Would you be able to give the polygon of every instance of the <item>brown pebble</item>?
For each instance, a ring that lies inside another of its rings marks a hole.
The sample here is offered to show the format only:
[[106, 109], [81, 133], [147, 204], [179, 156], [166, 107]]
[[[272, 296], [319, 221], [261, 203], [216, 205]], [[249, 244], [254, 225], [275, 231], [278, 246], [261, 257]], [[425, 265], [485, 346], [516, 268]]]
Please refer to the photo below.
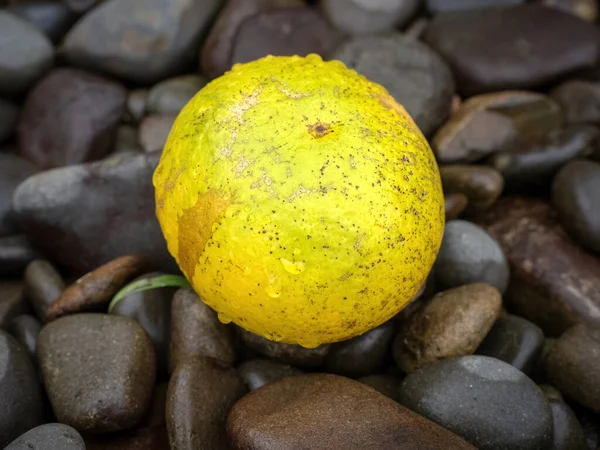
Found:
[[56, 269], [48, 260], [36, 259], [29, 264], [25, 271], [25, 286], [27, 296], [38, 318], [44, 323], [47, 319], [47, 310], [60, 296], [65, 288], [65, 283], [59, 272]]
[[452, 165], [439, 168], [445, 194], [450, 194], [457, 193], [466, 195], [468, 199], [468, 210], [479, 211], [487, 209], [500, 197], [504, 186], [504, 181], [502, 175], [495, 169], [487, 166], [469, 165]]
[[466, 195], [459, 193], [453, 193], [451, 194], [444, 194], [446, 221], [449, 221], [457, 218], [464, 212], [467, 207], [468, 203], [468, 199]]

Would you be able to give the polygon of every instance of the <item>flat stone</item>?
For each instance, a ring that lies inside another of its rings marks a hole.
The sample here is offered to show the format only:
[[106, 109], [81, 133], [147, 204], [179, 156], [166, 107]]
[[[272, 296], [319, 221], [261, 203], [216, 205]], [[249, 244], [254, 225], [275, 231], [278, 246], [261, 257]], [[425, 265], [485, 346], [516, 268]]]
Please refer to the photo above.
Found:
[[59, 50], [70, 64], [87, 68], [93, 71], [103, 72], [133, 82], [151, 84], [182, 71], [190, 64], [210, 21], [222, 3], [222, 0], [148, 0], [140, 3], [136, 0], [115, 0], [103, 2], [83, 17], [67, 34]]
[[493, 326], [477, 350], [477, 354], [493, 357], [499, 359], [508, 363], [530, 376], [532, 375], [541, 355], [544, 342], [544, 334], [540, 328], [527, 320], [517, 316], [506, 314], [497, 319]]
[[167, 398], [166, 416], [170, 447], [177, 449], [191, 449], [204, 448], [213, 450], [226, 450], [230, 448], [225, 427], [227, 415], [234, 404], [246, 391], [243, 383], [231, 367], [211, 358], [199, 357], [194, 357], [186, 360], [179, 365], [170, 380]]
[[587, 445], [582, 427], [572, 409], [567, 405], [559, 391], [549, 385], [542, 385], [540, 386], [547, 398], [552, 411], [553, 421], [553, 442], [551, 448], [553, 450], [582, 450], [587, 449]]
[[400, 390], [402, 379], [396, 377], [388, 374], [375, 374], [359, 378], [358, 381], [371, 387], [380, 393], [397, 402], [400, 402]]
[[177, 291], [172, 301], [171, 312], [171, 332], [169, 348], [169, 370], [171, 374], [181, 362], [190, 357], [195, 356], [211, 357], [230, 365], [234, 363], [236, 356], [232, 329], [219, 321], [216, 312], [200, 300], [197, 294], [190, 288], [183, 288]]
[[445, 212], [446, 222], [456, 219], [465, 211], [468, 205], [468, 198], [466, 195], [458, 193], [453, 193], [451, 194], [445, 194], [444, 196]]
[[154, 86], [149, 91], [147, 103], [147, 109], [150, 114], [178, 114], [194, 95], [206, 85], [207, 79], [200, 75], [183, 75], [162, 81]]
[[24, 104], [18, 127], [19, 146], [21, 155], [40, 167], [49, 168], [76, 164], [91, 160], [100, 159], [112, 150], [118, 125], [123, 115], [126, 99], [126, 89], [119, 84], [103, 77], [77, 69], [67, 68], [57, 68], [44, 77], [30, 92]]
[[387, 35], [357, 37], [347, 41], [336, 50], [332, 58], [343, 61], [349, 68], [354, 69], [372, 81], [384, 86], [400, 105], [405, 108], [425, 135], [430, 136], [443, 124], [450, 115], [452, 100], [455, 90], [453, 75], [445, 62], [425, 44], [407, 38], [397, 33]]
[[536, 0], [536, 2], [548, 7], [554, 8], [560, 11], [571, 14], [583, 20], [593, 23], [597, 22], [599, 9], [597, 0]]
[[556, 342], [546, 360], [546, 376], [562, 393], [596, 413], [600, 413], [600, 329], [588, 327], [584, 324], [579, 324], [566, 331]]
[[442, 244], [434, 265], [435, 271], [434, 275], [440, 289], [446, 289], [472, 283], [488, 283], [495, 287], [502, 293], [506, 290], [509, 280], [509, 267], [502, 249], [496, 240], [480, 227], [470, 222], [462, 220], [454, 220], [446, 223]]
[[430, 419], [463, 437], [481, 450], [529, 449], [536, 450], [548, 448], [552, 441], [552, 415], [550, 407], [543, 393], [536, 384], [519, 370], [500, 360], [484, 356], [464, 356], [434, 363], [408, 375], [403, 382], [401, 393], [401, 403], [416, 412]]
[[139, 127], [138, 136], [140, 144], [144, 151], [149, 152], [157, 151], [162, 152], [174, 122], [177, 116], [176, 114], [162, 114], [160, 115], [149, 115], [142, 119]]
[[[459, 94], [467, 96], [482, 93], [510, 89], [530, 89], [550, 83], [572, 72], [594, 67], [600, 53], [600, 32], [594, 25], [586, 23], [568, 14], [536, 4], [525, 4], [512, 7], [468, 10], [438, 15], [433, 18], [424, 35], [424, 40], [437, 50], [452, 67], [456, 77]], [[485, 36], [485, 39], [473, 39], [473, 36]]]
[[0, 330], [0, 373], [0, 416], [0, 447], [4, 447], [27, 431], [41, 424], [43, 420], [42, 413], [43, 405], [41, 388], [33, 365], [25, 349], [10, 335]]
[[487, 166], [471, 165], [450, 165], [440, 167], [440, 173], [444, 190], [444, 194], [464, 194], [468, 200], [468, 209], [472, 211], [479, 211], [488, 209], [500, 196], [504, 187], [504, 181], [502, 175], [496, 170]]
[[13, 134], [16, 128], [17, 121], [19, 112], [18, 108], [12, 103], [4, 99], [0, 98], [0, 143], [7, 141]]
[[0, 27], [3, 31], [0, 37], [0, 93], [13, 94], [19, 94], [24, 92], [28, 89], [45, 73], [50, 69], [54, 60], [54, 48], [46, 36], [28, 22], [6, 11], [0, 10]]
[[42, 329], [38, 338], [37, 355], [47, 392], [54, 412], [58, 420], [83, 432], [104, 433], [132, 428], [142, 420], [150, 404], [156, 371], [156, 361], [151, 340], [141, 326], [131, 319], [114, 315], [86, 313], [63, 317], [48, 324]]
[[250, 392], [284, 377], [300, 375], [304, 372], [289, 365], [266, 359], [253, 359], [244, 362], [235, 368], [238, 374]]
[[159, 153], [136, 155], [123, 155], [95, 163], [71, 166], [44, 172], [31, 177], [19, 186], [15, 192], [13, 205], [19, 219], [28, 233], [52, 261], [68, 269], [76, 276], [82, 275], [109, 261], [125, 254], [138, 254], [145, 257], [154, 269], [178, 274], [178, 267], [168, 252], [155, 213], [155, 203], [152, 175], [160, 157]]
[[78, 432], [70, 426], [58, 423], [49, 423], [37, 427], [30, 430], [8, 445], [4, 450], [87, 450], [84, 441]]
[[47, 322], [47, 312], [49, 307], [58, 299], [65, 289], [66, 285], [62, 277], [58, 271], [48, 260], [37, 259], [28, 264], [25, 270], [25, 286], [27, 297], [33, 308], [38, 318], [43, 322]]
[[479, 283], [465, 285], [439, 293], [412, 317], [402, 332], [398, 334], [394, 343], [394, 360], [404, 372], [409, 373], [441, 359], [457, 356], [473, 354], [488, 333], [501, 312], [502, 299], [498, 290], [489, 284]]
[[503, 197], [483, 216], [478, 220], [501, 245], [510, 264], [511, 274], [510, 284], [504, 296], [507, 309], [533, 322], [541, 328], [548, 337], [556, 337], [576, 323], [585, 322], [597, 326], [600, 322], [600, 261], [572, 242], [552, 215], [548, 204], [540, 200], [515, 197]]
[[600, 125], [600, 83], [596, 82], [581, 80], [570, 80], [560, 85], [551, 91], [550, 95], [561, 107], [564, 112], [566, 122], [572, 124], [586, 123]]
[[27, 314], [21, 314], [10, 320], [6, 327], [6, 331], [12, 335], [24, 348], [26, 348], [35, 366], [37, 363], [36, 357], [37, 339], [42, 326], [42, 325], [38, 319], [31, 315]]
[[[28, 177], [34, 174], [38, 169], [28, 161], [12, 153], [0, 153], [0, 237], [7, 236], [17, 232], [18, 228], [14, 215], [12, 205], [12, 199], [14, 191], [19, 184]], [[0, 111], [2, 109], [1, 105], [2, 101], [0, 99]], [[0, 112], [0, 121], [2, 113]]]
[[415, 414], [364, 384], [347, 378], [329, 374], [312, 374], [285, 378], [250, 393], [235, 404], [227, 419], [227, 430], [234, 448], [241, 450], [289, 450], [303, 448], [314, 450], [328, 450], [339, 447], [347, 450], [417, 448], [421, 450], [453, 450], [474, 448], [454, 434]]
[[435, 14], [454, 11], [489, 8], [496, 8], [516, 5], [524, 3], [527, 0], [426, 0], [426, 6], [430, 13]]
[[0, 328], [6, 328], [13, 318], [28, 312], [28, 305], [24, 293], [24, 288], [23, 283], [16, 281], [9, 281], [0, 279]]
[[33, 260], [39, 257], [37, 249], [33, 247], [26, 235], [19, 234], [0, 238], [0, 276], [8, 277], [13, 276], [21, 276], [26, 266]]
[[26, 2], [14, 3], [7, 6], [6, 11], [17, 16], [31, 24], [48, 37], [53, 43], [57, 43], [69, 29], [77, 19], [77, 15], [72, 11], [62, 2], [46, 0], [35, 0]]

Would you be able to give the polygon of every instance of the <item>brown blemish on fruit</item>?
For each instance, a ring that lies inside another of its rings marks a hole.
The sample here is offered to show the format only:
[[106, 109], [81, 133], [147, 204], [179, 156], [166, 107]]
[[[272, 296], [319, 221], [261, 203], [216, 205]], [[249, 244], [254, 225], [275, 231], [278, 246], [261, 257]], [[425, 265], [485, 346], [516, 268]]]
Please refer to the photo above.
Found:
[[213, 233], [213, 224], [217, 223], [224, 215], [231, 203], [219, 190], [211, 190], [199, 197], [195, 205], [190, 208], [185, 210], [178, 222], [178, 233], [179, 239], [178, 246], [179, 250], [178, 257], [178, 261], [189, 280], [194, 276], [195, 269], [208, 241], [209, 241]]
[[381, 105], [390, 110], [394, 111], [401, 117], [405, 119], [409, 119], [408, 114], [404, 108], [396, 102], [392, 96], [379, 94], [377, 97], [378, 100]]
[[319, 122], [307, 126], [309, 133], [315, 138], [321, 138], [333, 132], [332, 125], [328, 123]]

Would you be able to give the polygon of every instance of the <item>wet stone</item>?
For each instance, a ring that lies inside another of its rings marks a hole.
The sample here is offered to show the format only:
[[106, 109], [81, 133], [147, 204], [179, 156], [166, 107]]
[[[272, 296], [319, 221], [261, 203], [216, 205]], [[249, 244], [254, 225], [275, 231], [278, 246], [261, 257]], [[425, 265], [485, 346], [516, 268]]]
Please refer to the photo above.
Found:
[[148, 115], [140, 122], [138, 139], [143, 150], [147, 152], [162, 151], [167, 140], [169, 134], [177, 116], [176, 114], [162, 114], [160, 115]]
[[17, 120], [19, 112], [18, 108], [12, 103], [4, 99], [0, 98], [0, 143], [4, 142], [10, 138], [14, 132], [16, 128]]
[[181, 362], [190, 357], [195, 356], [211, 357], [230, 365], [234, 363], [236, 356], [232, 329], [219, 321], [216, 312], [200, 300], [197, 294], [190, 288], [182, 288], [176, 292], [172, 300], [171, 313], [171, 331], [169, 349], [169, 370], [171, 374]]
[[[18, 227], [14, 215], [12, 205], [12, 199], [14, 191], [19, 184], [28, 177], [34, 174], [38, 169], [28, 161], [18, 156], [11, 153], [0, 153], [0, 237], [9, 235], [16, 232]], [[2, 108], [0, 99], [0, 110]], [[0, 120], [2, 114], [0, 111]]]
[[141, 326], [131, 319], [112, 315], [87, 313], [63, 317], [46, 325], [41, 331], [38, 340], [37, 354], [47, 392], [58, 420], [81, 431], [97, 433], [104, 433], [132, 428], [142, 420], [150, 404], [155, 379], [156, 363], [152, 342]]
[[445, 194], [444, 197], [445, 208], [446, 222], [456, 219], [464, 212], [467, 207], [468, 203], [468, 199], [466, 195], [458, 193], [454, 193], [450, 194]]
[[576, 124], [583, 123], [600, 124], [600, 83], [596, 82], [581, 80], [571, 80], [559, 85], [550, 94], [553, 99], [560, 105], [564, 112], [567, 123]]
[[29, 263], [25, 271], [25, 286], [27, 297], [33, 308], [37, 316], [42, 322], [46, 322], [48, 308], [60, 297], [66, 286], [64, 281], [57, 269], [47, 260], [37, 259]]
[[81, 70], [69, 68], [57, 68], [44, 77], [30, 92], [24, 104], [18, 128], [19, 148], [22, 156], [43, 168], [71, 165], [102, 158], [112, 150], [118, 125], [123, 115], [126, 99], [126, 92], [123, 86], [109, 79]]
[[400, 390], [402, 379], [396, 377], [388, 374], [375, 374], [359, 378], [358, 381], [371, 387], [380, 393], [397, 402], [400, 402]]
[[532, 375], [541, 355], [544, 342], [544, 336], [542, 331], [539, 327], [525, 319], [517, 316], [506, 314], [497, 319], [492, 328], [483, 341], [477, 350], [477, 354], [493, 357], [499, 359], [508, 363], [530, 376]]
[[541, 385], [540, 387], [546, 396], [552, 411], [553, 421], [553, 442], [550, 450], [586, 450], [587, 445], [582, 427], [573, 411], [565, 402], [560, 392], [550, 385]]
[[372, 81], [383, 85], [399, 104], [403, 105], [425, 135], [430, 137], [449, 117], [455, 88], [452, 73], [444, 61], [426, 45], [406, 38], [398, 33], [381, 36], [363, 36], [348, 40], [337, 49], [332, 57], [345, 63], [349, 68], [354, 69]]
[[496, 288], [502, 293], [506, 290], [509, 280], [509, 267], [502, 249], [496, 240], [480, 227], [470, 222], [462, 220], [454, 220], [446, 223], [442, 244], [434, 265], [436, 282], [441, 289], [446, 289], [472, 283], [488, 283]]
[[266, 359], [253, 359], [244, 362], [237, 367], [236, 370], [239, 376], [243, 381], [249, 391], [252, 391], [273, 382], [285, 377], [299, 375], [304, 372], [289, 365]]
[[76, 20], [77, 16], [63, 2], [46, 0], [36, 0], [32, 1], [11, 4], [5, 10], [15, 15], [35, 26], [38, 30], [44, 33], [53, 43], [57, 43], [64, 35]]
[[185, 75], [165, 80], [157, 84], [149, 91], [147, 103], [147, 111], [152, 114], [178, 114], [194, 95], [203, 88], [207, 81], [203, 76], [197, 75]]
[[41, 329], [42, 325], [38, 319], [28, 314], [22, 314], [10, 320], [5, 329], [25, 348], [26, 348], [35, 365], [37, 363], [36, 356], [37, 338]]
[[462, 194], [466, 196], [468, 200], [468, 209], [474, 211], [479, 211], [487, 209], [498, 199], [502, 192], [504, 185], [504, 181], [502, 175], [496, 170], [487, 166], [469, 165], [451, 165], [440, 167], [440, 173], [445, 194]]
[[481, 450], [501, 450], [510, 449], [535, 450], [549, 447], [552, 441], [552, 416], [550, 407], [543, 393], [534, 382], [516, 368], [500, 360], [484, 356], [464, 356], [431, 364], [407, 376], [402, 384], [401, 397], [402, 404], [463, 437]]
[[0, 280], [0, 328], [6, 328], [12, 319], [24, 313], [28, 312], [28, 305], [24, 293], [24, 288], [23, 283], [16, 281]]
[[409, 322], [396, 338], [393, 351], [396, 362], [403, 371], [409, 373], [441, 359], [457, 356], [473, 354], [489, 332], [501, 311], [502, 299], [498, 290], [486, 283], [465, 285], [439, 293], [412, 317]]
[[39, 257], [39, 253], [32, 245], [26, 235], [13, 235], [0, 238], [0, 276], [20, 276], [28, 264], [33, 260]]
[[56, 423], [49, 423], [34, 428], [19, 437], [7, 446], [4, 450], [87, 450], [84, 441], [80, 434], [73, 428], [67, 425]]

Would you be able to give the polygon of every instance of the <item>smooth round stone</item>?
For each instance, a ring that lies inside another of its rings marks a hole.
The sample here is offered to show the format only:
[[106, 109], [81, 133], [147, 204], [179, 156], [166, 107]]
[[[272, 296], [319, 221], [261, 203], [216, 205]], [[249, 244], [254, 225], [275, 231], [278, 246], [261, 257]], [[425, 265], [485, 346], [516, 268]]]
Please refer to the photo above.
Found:
[[571, 14], [583, 20], [593, 23], [595, 23], [598, 18], [599, 9], [597, 0], [536, 0], [536, 2], [548, 7], [554, 8], [560, 11]]
[[404, 25], [414, 16], [420, 5], [420, 0], [324, 0], [322, 6], [327, 17], [335, 26], [343, 32], [351, 35], [379, 33]]
[[484, 356], [464, 356], [431, 364], [407, 376], [403, 382], [401, 393], [401, 403], [416, 412], [428, 418], [463, 437], [481, 450], [536, 450], [549, 448], [552, 441], [552, 415], [550, 407], [543, 393], [534, 382], [516, 368], [500, 360]]
[[141, 326], [132, 319], [113, 315], [88, 313], [72, 315], [58, 319], [48, 324], [42, 329], [38, 338], [37, 355], [47, 392], [54, 412], [58, 420], [83, 432], [102, 433], [128, 429], [141, 422], [150, 405], [156, 372], [156, 358], [151, 340]]
[[218, 320], [217, 313], [200, 300], [199, 296], [190, 288], [182, 288], [176, 292], [172, 300], [171, 313], [171, 329], [169, 349], [169, 372], [172, 373], [181, 362], [191, 357], [196, 356], [210, 357], [229, 365], [233, 364], [236, 358], [232, 329]]
[[446, 120], [450, 114], [455, 87], [452, 74], [446, 63], [426, 45], [398, 34], [391, 34], [382, 36], [370, 36], [358, 37], [347, 41], [337, 49], [332, 58], [343, 61], [349, 68], [354, 69], [371, 80], [384, 86], [400, 105], [404, 106], [424, 134], [430, 137]]
[[389, 356], [391, 344], [395, 334], [395, 326], [394, 321], [389, 321], [361, 335], [342, 342], [332, 344], [330, 350], [325, 358], [324, 367], [325, 371], [351, 377], [358, 377], [367, 375], [376, 372], [381, 369], [386, 360]]
[[237, 329], [245, 345], [259, 353], [271, 359], [296, 366], [301, 367], [313, 367], [320, 366], [323, 362], [329, 351], [331, 346], [330, 344], [324, 344], [314, 348], [307, 348], [294, 344], [288, 344], [272, 341], [262, 337], [238, 327]]
[[6, 328], [12, 319], [27, 312], [27, 303], [24, 294], [24, 288], [23, 283], [16, 281], [0, 280], [0, 328]]
[[595, 412], [600, 414], [600, 354], [600, 329], [582, 324], [573, 327], [564, 333], [556, 342], [546, 360], [546, 375], [553, 385], [557, 387], [563, 394]]
[[127, 99], [126, 108], [126, 119], [130, 122], [136, 124], [140, 122], [145, 115], [147, 111], [147, 103], [148, 99], [149, 91], [148, 89], [136, 89], [129, 92]]
[[237, 375], [233, 368], [211, 358], [199, 357], [192, 357], [181, 363], [171, 377], [167, 395], [166, 416], [170, 447], [174, 449], [198, 449], [202, 448], [218, 450], [225, 450], [229, 448], [225, 425], [229, 411], [236, 401], [245, 394], [246, 390], [243, 383]]
[[549, 385], [541, 385], [540, 387], [546, 396], [548, 400], [552, 413], [553, 419], [553, 442], [549, 450], [587, 450], [587, 445], [582, 427], [573, 411], [565, 402], [559, 391]]
[[44, 77], [30, 92], [24, 104], [18, 127], [19, 146], [21, 155], [41, 167], [48, 168], [70, 165], [101, 158], [112, 150], [118, 125], [123, 115], [126, 99], [126, 91], [123, 86], [109, 79], [81, 70], [69, 68], [57, 68]]
[[[171, 302], [177, 289], [172, 287], [166, 287], [147, 290], [130, 294], [119, 300], [112, 310], [112, 314], [129, 317], [137, 321], [144, 329], [150, 337], [154, 345], [157, 361], [159, 371], [163, 373], [167, 372], [168, 351], [170, 336]], [[155, 272], [143, 275], [133, 280], [132, 282], [152, 278], [163, 274]]]
[[116, 140], [112, 154], [109, 156], [113, 156], [126, 153], [135, 153], [143, 151], [142, 147], [138, 141], [138, 130], [134, 126], [128, 125], [120, 125], [117, 131]]
[[318, 11], [310, 8], [291, 8], [264, 11], [245, 19], [240, 25], [232, 47], [231, 58], [231, 64], [253, 61], [268, 55], [285, 56], [299, 55], [304, 56], [314, 53], [327, 58], [341, 40], [341, 34], [327, 22]]
[[29, 263], [25, 271], [25, 287], [28, 299], [32, 306], [37, 316], [42, 322], [46, 322], [48, 309], [60, 296], [65, 289], [66, 285], [62, 277], [55, 267], [48, 260], [37, 259]]
[[46, 0], [34, 0], [9, 5], [5, 10], [11, 13], [30, 23], [47, 36], [53, 43], [57, 43], [64, 35], [76, 20], [77, 16], [63, 2]]
[[452, 165], [440, 167], [440, 173], [445, 194], [464, 194], [468, 200], [468, 209], [471, 211], [480, 211], [489, 208], [500, 196], [504, 187], [504, 181], [502, 175], [496, 170], [487, 166], [471, 165]]
[[[34, 174], [38, 169], [28, 161], [18, 156], [11, 153], [0, 153], [0, 237], [9, 235], [17, 231], [18, 227], [16, 223], [12, 206], [12, 199], [14, 191], [19, 184], [28, 177]], [[0, 109], [2, 108], [0, 99]], [[2, 114], [0, 111], [0, 120]]]
[[445, 194], [444, 197], [445, 210], [446, 222], [456, 219], [465, 211], [468, 205], [468, 198], [466, 195], [458, 193], [453, 193], [451, 194]]
[[600, 253], [600, 198], [598, 194], [600, 190], [600, 163], [582, 160], [575, 160], [563, 167], [558, 173], [554, 179], [552, 187], [552, 201], [558, 213], [561, 223], [573, 238], [584, 245], [589, 250]]
[[375, 374], [359, 378], [356, 380], [371, 387], [376, 390], [376, 391], [397, 402], [400, 402], [400, 390], [402, 379], [396, 377], [388, 374]]
[[[600, 51], [600, 31], [594, 26], [562, 12], [536, 4], [525, 4], [512, 7], [476, 9], [437, 15], [430, 23], [424, 35], [424, 40], [437, 50], [452, 67], [457, 80], [459, 94], [467, 96], [482, 93], [510, 89], [527, 89], [545, 85], [576, 71], [594, 67]], [[485, 36], [485, 39], [473, 39], [473, 36]]]
[[203, 45], [200, 56], [201, 72], [211, 79], [217, 78], [231, 68], [231, 55], [237, 31], [244, 20], [263, 11], [282, 8], [295, 8], [305, 6], [305, 0], [228, 0], [222, 8]]
[[26, 235], [14, 235], [0, 238], [0, 277], [5, 276], [20, 276], [27, 265], [33, 260], [39, 257], [39, 253], [32, 245]]
[[197, 75], [184, 75], [178, 77], [167, 79], [157, 84], [149, 90], [147, 104], [147, 111], [151, 114], [178, 114], [194, 95], [206, 85], [207, 81], [203, 76]]
[[37, 363], [36, 357], [37, 339], [42, 326], [39, 320], [28, 314], [22, 314], [12, 319], [5, 328], [28, 352], [34, 363]]
[[487, 283], [495, 287], [502, 293], [507, 289], [509, 278], [509, 267], [502, 249], [496, 240], [480, 227], [470, 222], [459, 220], [454, 220], [446, 223], [442, 244], [434, 265], [436, 281], [441, 289], [446, 289], [472, 283]]
[[244, 362], [237, 367], [236, 370], [239, 376], [244, 382], [249, 391], [255, 390], [263, 386], [285, 377], [299, 375], [304, 372], [289, 365], [265, 359], [253, 359]]
[[54, 60], [54, 48], [46, 36], [28, 22], [6, 11], [0, 10], [0, 50], [0, 93], [13, 94], [18, 94], [22, 93], [32, 86], [40, 77], [50, 69]]
[[465, 285], [439, 293], [413, 316], [395, 340], [393, 352], [397, 364], [404, 372], [409, 373], [429, 364], [445, 358], [472, 354], [483, 340], [501, 313], [502, 299], [498, 290], [488, 284], [481, 283]]
[[43, 420], [42, 414], [43, 404], [41, 389], [34, 367], [25, 349], [10, 335], [0, 330], [0, 384], [0, 438], [0, 444], [2, 448], [27, 431], [41, 424]]
[[290, 450], [294, 449], [329, 450], [335, 448], [350, 450], [378, 449], [387, 450], [405, 448], [425, 450], [453, 450], [474, 448], [459, 437], [410, 411], [364, 384], [347, 378], [329, 374], [312, 374], [285, 378], [250, 393], [235, 404], [227, 419], [227, 430], [234, 448], [241, 450]]
[[0, 143], [4, 142], [10, 138], [14, 132], [16, 128], [17, 120], [19, 112], [18, 108], [12, 103], [4, 99], [0, 98]]
[[149, 115], [142, 119], [139, 127], [138, 136], [139, 142], [143, 150], [147, 152], [162, 151], [177, 115], [178, 114], [160, 114], [158, 115]]
[[574, 124], [585, 123], [600, 124], [600, 83], [596, 82], [581, 80], [571, 80], [560, 85], [551, 91], [550, 95], [561, 107], [564, 113], [567, 123]]
[[497, 319], [492, 328], [477, 350], [477, 354], [493, 357], [499, 359], [508, 363], [530, 376], [531, 376], [537, 364], [541, 354], [544, 343], [544, 335], [542, 331], [538, 326], [527, 320], [517, 316], [506, 314]]
[[80, 434], [73, 428], [67, 425], [58, 423], [51, 423], [38, 426], [28, 431], [8, 445], [4, 450], [87, 450], [84, 441]]
[[107, 73], [125, 80], [145, 84], [151, 84], [184, 70], [193, 60], [195, 52], [213, 16], [221, 4], [222, 0], [148, 0], [141, 3], [137, 0], [113, 0], [103, 2], [82, 17], [64, 38], [60, 51], [68, 63], [102, 73]]

